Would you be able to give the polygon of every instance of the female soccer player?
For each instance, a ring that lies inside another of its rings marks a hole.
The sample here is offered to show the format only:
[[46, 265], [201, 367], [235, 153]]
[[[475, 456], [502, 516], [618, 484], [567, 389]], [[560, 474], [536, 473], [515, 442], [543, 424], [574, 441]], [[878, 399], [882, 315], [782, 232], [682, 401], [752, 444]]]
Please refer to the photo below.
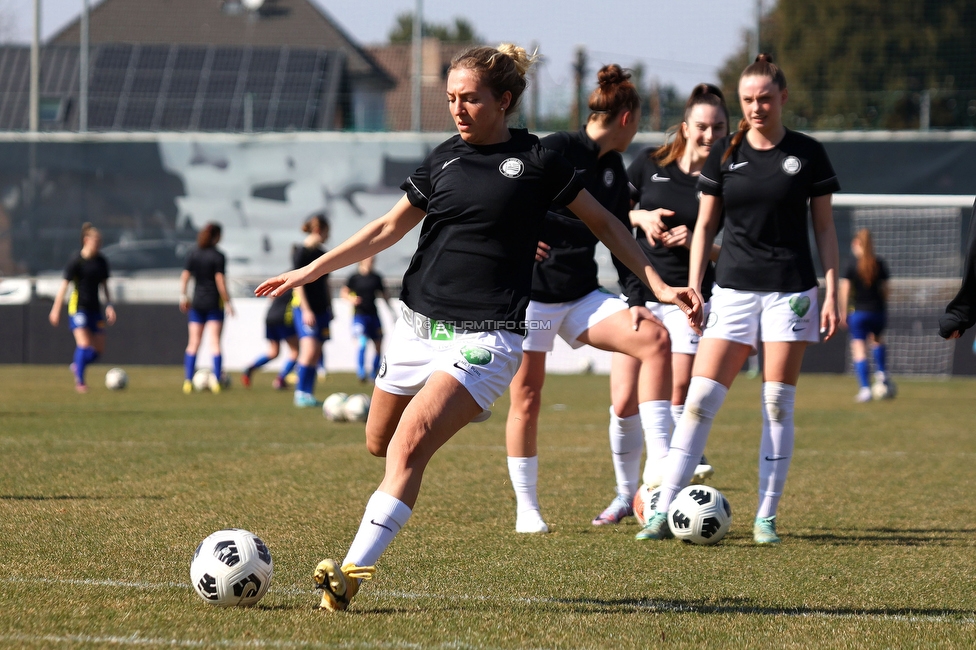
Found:
[[[317, 373], [317, 366], [323, 354], [323, 343], [329, 339], [329, 328], [332, 318], [331, 296], [328, 284], [328, 273], [294, 289], [292, 303], [294, 321], [299, 340], [298, 379], [294, 395], [294, 406], [302, 408], [320, 407], [321, 403], [313, 397]], [[301, 247], [296, 247], [293, 253], [293, 261], [296, 269], [301, 269], [326, 253], [323, 244], [328, 239], [330, 226], [325, 216], [316, 213], [304, 222], [302, 229], [306, 236]]]
[[[359, 262], [357, 273], [351, 276], [342, 290], [342, 297], [353, 305], [354, 310], [353, 321], [353, 335], [357, 338], [359, 347], [357, 358], [357, 376], [360, 382], [365, 382], [369, 379], [374, 380], [379, 373], [383, 332], [376, 305], [377, 297], [384, 298], [392, 313], [393, 309], [389, 293], [383, 285], [383, 278], [373, 269], [374, 257], [369, 257]], [[366, 365], [366, 355], [369, 342], [375, 347], [371, 373], [367, 374]]]
[[359, 580], [372, 576], [374, 564], [411, 515], [428, 461], [457, 431], [483, 413], [506, 390], [519, 365], [536, 248], [547, 209], [554, 203], [568, 206], [601, 237], [613, 253], [650, 284], [662, 299], [684, 304], [692, 318], [700, 318], [700, 303], [689, 288], [675, 290], [661, 282], [624, 226], [581, 187], [571, 164], [525, 131], [507, 128], [506, 117], [516, 111], [531, 60], [523, 49], [504, 44], [498, 48], [476, 47], [457, 55], [449, 68], [447, 100], [459, 134], [435, 148], [402, 186], [407, 194], [387, 213], [308, 266], [265, 281], [256, 290], [257, 295], [267, 295], [299, 285], [386, 249], [423, 220], [418, 248], [403, 278], [402, 309], [374, 389], [366, 432], [368, 450], [386, 458], [385, 477], [365, 508], [361, 526], [342, 564], [326, 559], [315, 570], [314, 580], [323, 591], [322, 608], [344, 610], [359, 588]]
[[[886, 324], [886, 312], [889, 272], [884, 260], [875, 255], [870, 229], [858, 230], [851, 244], [852, 257], [844, 277], [840, 283], [840, 326], [849, 327], [851, 336], [851, 353], [860, 388], [854, 400], [858, 402], [867, 402], [873, 398], [869, 380], [870, 375], [866, 344], [870, 343], [875, 363], [875, 381], [885, 386], [885, 394], [890, 396], [889, 383], [886, 371], [886, 348], [883, 335]], [[848, 314], [850, 299], [853, 299], [853, 310]]]
[[[614, 524], [632, 513], [632, 501], [639, 485], [640, 461], [643, 443], [639, 410], [650, 429], [669, 431], [670, 356], [667, 332], [640, 303], [628, 311], [628, 303], [600, 286], [594, 256], [598, 239], [582, 220], [566, 207], [556, 205], [545, 217], [541, 246], [547, 253], [534, 266], [531, 297], [525, 316], [530, 327], [522, 344], [523, 360], [511, 384], [511, 403], [506, 426], [509, 471], [517, 502], [516, 532], [523, 533], [546, 533], [548, 528], [540, 513], [536, 487], [538, 471], [537, 432], [547, 353], [551, 351], [557, 334], [575, 349], [585, 345], [635, 356], [635, 370], [641, 373], [626, 393], [612, 389], [609, 434], [618, 494], [608, 507], [591, 522], [595, 525]], [[603, 67], [598, 74], [598, 85], [589, 98], [590, 117], [580, 131], [556, 133], [541, 140], [542, 146], [562, 154], [572, 163], [586, 190], [626, 226], [631, 202], [629, 184], [621, 155], [632, 141], [639, 124], [641, 99], [628, 74], [615, 64]], [[616, 260], [621, 285], [640, 284], [632, 272]]]
[[939, 319], [939, 334], [944, 338], [950, 340], [959, 338], [976, 323], [976, 224], [971, 224], [968, 238], [967, 251], [964, 266], [962, 283], [957, 294], [947, 306], [945, 312]]
[[266, 316], [266, 339], [268, 343], [268, 351], [256, 360], [242, 373], [241, 380], [243, 386], [247, 388], [251, 387], [251, 376], [254, 371], [268, 363], [279, 355], [281, 348], [281, 342], [284, 341], [288, 348], [288, 356], [281, 370], [272, 382], [273, 388], [280, 390], [286, 386], [285, 379], [294, 368], [297, 363], [299, 347], [291, 308], [292, 292], [288, 291], [272, 300]]
[[[727, 135], [729, 117], [722, 92], [714, 85], [702, 83], [694, 88], [685, 105], [683, 122], [678, 125], [671, 141], [655, 149], [650, 148], [640, 151], [628, 169], [629, 180], [639, 193], [639, 208], [630, 212], [630, 223], [637, 227], [638, 244], [667, 283], [677, 286], [688, 285], [691, 241], [697, 220], [699, 205], [697, 186], [698, 177], [714, 143]], [[700, 337], [676, 306], [660, 303], [654, 295], [639, 284], [633, 284], [627, 289], [635, 295], [627, 296], [630, 303], [645, 304], [667, 329], [670, 337], [672, 358], [672, 384], [670, 398], [670, 414], [675, 424], [683, 411]], [[657, 487], [661, 481], [661, 463], [668, 453], [670, 430], [644, 428], [647, 456], [643, 480], [650, 487]], [[612, 360], [612, 374], [623, 392], [637, 381], [638, 359], [618, 354]], [[701, 290], [707, 313], [714, 279], [714, 267], [710, 260], [705, 267]], [[693, 482], [707, 479], [714, 471], [703, 457], [695, 471]], [[709, 260], [717, 259], [719, 247], [713, 245]]]
[[[88, 388], [85, 382], [85, 372], [87, 365], [93, 362], [104, 352], [105, 340], [104, 326], [113, 325], [116, 320], [116, 314], [111, 302], [108, 284], [109, 272], [108, 262], [100, 252], [101, 238], [99, 231], [89, 222], [82, 225], [82, 250], [70, 259], [64, 271], [63, 280], [59, 288], [49, 315], [49, 322], [56, 327], [60, 321], [60, 315], [69, 284], [74, 284], [68, 307], [69, 325], [76, 343], [76, 348], [71, 366], [75, 379], [75, 390], [80, 393], [86, 393]], [[99, 299], [99, 287], [104, 293], [105, 301], [104, 312]]]
[[[795, 390], [805, 347], [819, 340], [818, 332], [833, 337], [838, 321], [836, 304], [838, 248], [831, 207], [831, 194], [840, 188], [823, 146], [811, 138], [786, 129], [782, 123], [782, 108], [787, 99], [786, 78], [768, 55], [762, 54], [741, 73], [738, 90], [743, 117], [735, 134], [718, 142], [708, 156], [697, 183], [703, 194], [691, 249], [689, 282], [697, 294], [702, 288], [707, 260], [725, 208], [725, 234], [717, 265], [710, 312], [695, 361], [685, 409], [672, 438], [656, 513], [649, 520], [637, 539], [664, 539], [672, 536], [666, 514], [676, 492], [688, 483], [705, 446], [712, 422], [732, 383], [749, 355], [756, 352], [761, 331], [764, 355], [763, 424], [759, 458], [759, 505], [753, 531], [757, 544], [777, 544], [776, 514], [793, 451]], [[818, 286], [807, 234], [808, 205], [826, 282], [824, 304], [818, 320]]]
[[[213, 356], [213, 373], [215, 380], [210, 388], [214, 392], [221, 391], [222, 361], [220, 342], [225, 311], [232, 317], [234, 313], [227, 289], [225, 274], [226, 260], [224, 254], [216, 248], [222, 233], [221, 225], [211, 221], [198, 233], [197, 246], [188, 256], [180, 280], [181, 293], [180, 310], [188, 314], [188, 341], [184, 360], [185, 378], [182, 391], [187, 395], [193, 391], [192, 380], [195, 369], [197, 353], [205, 331], [209, 337], [209, 343]], [[187, 293], [188, 283], [191, 276], [195, 280], [192, 301]]]

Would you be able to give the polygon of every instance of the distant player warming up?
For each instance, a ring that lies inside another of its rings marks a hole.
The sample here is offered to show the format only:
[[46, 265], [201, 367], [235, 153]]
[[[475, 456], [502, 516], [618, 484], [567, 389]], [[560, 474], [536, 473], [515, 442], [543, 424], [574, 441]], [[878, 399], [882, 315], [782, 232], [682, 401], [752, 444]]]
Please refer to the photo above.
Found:
[[[341, 296], [353, 305], [354, 310], [352, 332], [358, 343], [357, 362], [357, 376], [360, 382], [375, 379], [379, 372], [382, 354], [381, 350], [383, 334], [376, 303], [377, 297], [381, 297], [394, 314], [394, 309], [388, 292], [383, 285], [383, 278], [373, 269], [374, 257], [369, 257], [359, 262], [357, 273], [351, 276], [342, 290]], [[366, 368], [367, 349], [371, 341], [374, 348], [372, 369], [368, 374]]]
[[252, 373], [279, 356], [281, 349], [281, 341], [285, 342], [288, 349], [288, 355], [281, 370], [272, 382], [272, 387], [279, 390], [286, 387], [286, 378], [293, 370], [297, 364], [298, 352], [298, 339], [294, 325], [291, 305], [292, 299], [292, 292], [288, 291], [272, 300], [266, 316], [266, 339], [268, 343], [268, 351], [257, 359], [242, 373], [241, 380], [243, 386], [247, 388], [251, 387]]

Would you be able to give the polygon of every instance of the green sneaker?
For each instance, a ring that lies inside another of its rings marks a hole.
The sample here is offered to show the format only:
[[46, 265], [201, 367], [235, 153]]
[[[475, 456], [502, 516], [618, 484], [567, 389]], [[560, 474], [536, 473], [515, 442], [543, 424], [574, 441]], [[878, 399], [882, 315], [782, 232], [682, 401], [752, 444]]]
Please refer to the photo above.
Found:
[[637, 533], [635, 539], [640, 540], [659, 540], [670, 539], [674, 537], [668, 522], [667, 513], [660, 512], [656, 512], [647, 522], [643, 529]]
[[773, 545], [778, 544], [782, 541], [778, 535], [777, 536], [775, 523], [776, 515], [765, 518], [755, 518], [753, 533], [754, 535], [754, 543], [764, 545]]

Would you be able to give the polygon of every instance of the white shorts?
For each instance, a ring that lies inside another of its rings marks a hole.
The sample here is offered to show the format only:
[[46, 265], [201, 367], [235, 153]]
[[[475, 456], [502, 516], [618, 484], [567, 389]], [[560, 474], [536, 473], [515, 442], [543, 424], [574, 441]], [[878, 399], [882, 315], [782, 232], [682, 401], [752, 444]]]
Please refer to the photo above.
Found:
[[[397, 320], [392, 334], [384, 346], [385, 351], [375, 385], [379, 389], [395, 395], [416, 395], [435, 371], [446, 372], [462, 384], [482, 409], [488, 409], [508, 388], [521, 363], [522, 355], [522, 338], [519, 334], [504, 330], [482, 332], [452, 331], [437, 328], [437, 322], [416, 314], [404, 307], [404, 317]], [[428, 336], [421, 336], [425, 328], [413, 326], [421, 320], [434, 324], [434, 328], [427, 328]], [[440, 331], [432, 337], [428, 335], [432, 331]]]
[[814, 287], [804, 292], [750, 292], [724, 288], [714, 285], [711, 300], [711, 312], [707, 319], [703, 337], [732, 341], [751, 346], [754, 351], [758, 350], [760, 335], [763, 342], [792, 342], [796, 341], [819, 342], [819, 321], [818, 288]]
[[[671, 353], [676, 354], [696, 355], [700, 337], [689, 324], [686, 314], [677, 305], [648, 301], [646, 305], [653, 315], [663, 323], [669, 334], [671, 341]], [[706, 319], [710, 312], [711, 302], [704, 305]]]
[[522, 345], [522, 350], [529, 351], [548, 352], [553, 350], [555, 337], [557, 334], [575, 350], [585, 344], [579, 341], [578, 337], [592, 327], [615, 313], [629, 309], [627, 303], [601, 287], [573, 301], [558, 303], [545, 303], [530, 301], [526, 311], [526, 321], [530, 325]]

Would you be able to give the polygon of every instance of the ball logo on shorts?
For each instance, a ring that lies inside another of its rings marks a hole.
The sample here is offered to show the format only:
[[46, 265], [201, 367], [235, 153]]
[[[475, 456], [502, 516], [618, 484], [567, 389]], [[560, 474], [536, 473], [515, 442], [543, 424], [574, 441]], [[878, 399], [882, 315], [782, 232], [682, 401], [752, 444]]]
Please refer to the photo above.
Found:
[[85, 328], [87, 325], [87, 318], [84, 312], [79, 311], [72, 316], [72, 320], [75, 327], [81, 328]]
[[503, 161], [499, 167], [499, 171], [505, 176], [511, 178], [517, 178], [522, 175], [524, 168], [524, 164], [520, 159], [512, 157], [514, 158], [509, 158]]
[[705, 328], [713, 327], [717, 323], [718, 317], [717, 312], [710, 312], [706, 320]]
[[377, 376], [382, 378], [386, 376], [387, 370], [387, 360], [386, 355], [383, 355], [381, 365]]
[[811, 305], [811, 301], [809, 297], [804, 295], [800, 295], [798, 296], [794, 296], [790, 298], [789, 303], [791, 309], [799, 318], [805, 316]]
[[796, 157], [792, 155], [783, 160], [782, 167], [784, 172], [790, 175], [795, 175], [801, 170], [801, 161]]
[[464, 346], [460, 351], [465, 360], [474, 365], [487, 365], [492, 361], [493, 357], [492, 353], [488, 350], [482, 347], [476, 346]]
[[614, 174], [612, 169], [605, 169], [603, 177], [603, 181], [606, 187], [612, 187], [614, 180]]

